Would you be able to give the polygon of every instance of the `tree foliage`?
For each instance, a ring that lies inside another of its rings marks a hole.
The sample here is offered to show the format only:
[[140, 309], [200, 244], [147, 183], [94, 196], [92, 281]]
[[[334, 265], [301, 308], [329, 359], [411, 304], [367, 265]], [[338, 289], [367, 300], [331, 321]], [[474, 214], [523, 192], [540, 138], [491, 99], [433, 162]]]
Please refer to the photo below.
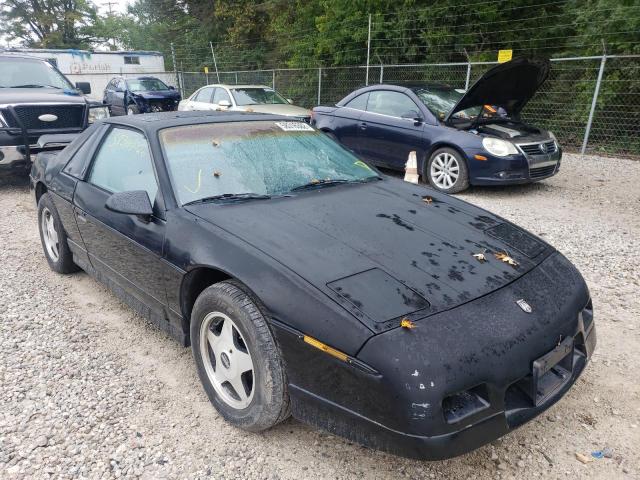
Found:
[[94, 27], [98, 21], [95, 7], [86, 0], [4, 0], [4, 4], [0, 8], [0, 33], [6, 36], [9, 41], [18, 41], [26, 46], [44, 48], [89, 48], [95, 40]]

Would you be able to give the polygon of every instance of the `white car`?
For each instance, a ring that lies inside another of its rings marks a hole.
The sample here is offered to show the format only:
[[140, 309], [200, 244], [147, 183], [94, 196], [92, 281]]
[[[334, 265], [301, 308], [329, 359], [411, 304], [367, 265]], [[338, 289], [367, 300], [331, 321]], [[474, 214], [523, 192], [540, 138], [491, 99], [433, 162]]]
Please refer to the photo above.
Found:
[[293, 105], [291, 100], [285, 98], [272, 88], [262, 85], [236, 85], [215, 84], [204, 86], [197, 90], [188, 98], [179, 102], [178, 111], [208, 110], [231, 111], [243, 111], [276, 114], [294, 117], [309, 122], [311, 113], [308, 109]]

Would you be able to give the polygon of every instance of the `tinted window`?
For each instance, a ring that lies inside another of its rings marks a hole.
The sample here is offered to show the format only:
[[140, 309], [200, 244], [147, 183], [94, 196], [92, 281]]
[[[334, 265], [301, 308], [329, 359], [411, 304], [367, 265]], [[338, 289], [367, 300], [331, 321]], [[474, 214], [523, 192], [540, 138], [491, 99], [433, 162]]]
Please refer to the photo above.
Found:
[[73, 156], [68, 162], [63, 171], [68, 174], [77, 178], [83, 178], [86, 172], [90, 159], [89, 157], [97, 140], [101, 137], [106, 125], [94, 123], [83, 132], [68, 146], [58, 155], [68, 154]]
[[367, 106], [367, 111], [375, 113], [387, 115], [395, 117], [401, 117], [405, 114], [411, 111], [419, 111], [417, 106], [409, 97], [402, 93], [391, 91], [375, 91], [370, 93], [369, 100]]
[[220, 102], [220, 101], [225, 100], [231, 103], [231, 99], [229, 95], [225, 89], [223, 88], [216, 88], [214, 92], [214, 94], [212, 103], [217, 104], [221, 103]]
[[369, 98], [369, 93], [365, 93], [356, 97], [347, 103], [345, 106], [346, 107], [359, 110], [366, 110], [367, 102], [368, 96]]
[[148, 192], [150, 200], [153, 204], [157, 191], [157, 185], [147, 140], [141, 133], [128, 129], [114, 128], [102, 144], [95, 158], [89, 178], [89, 182], [112, 193], [137, 190], [144, 190]]
[[212, 94], [213, 92], [213, 88], [202, 88], [204, 89], [200, 90], [194, 98], [193, 101], [208, 103], [210, 103]]

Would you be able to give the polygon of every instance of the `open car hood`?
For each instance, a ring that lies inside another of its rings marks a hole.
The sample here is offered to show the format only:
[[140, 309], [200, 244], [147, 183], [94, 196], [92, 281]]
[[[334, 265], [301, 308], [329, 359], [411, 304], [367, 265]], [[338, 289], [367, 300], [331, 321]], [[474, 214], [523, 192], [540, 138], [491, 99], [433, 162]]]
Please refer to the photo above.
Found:
[[518, 115], [524, 107], [546, 80], [549, 74], [550, 64], [549, 59], [539, 59], [517, 58], [507, 62], [493, 67], [471, 86], [445, 118], [446, 123], [456, 113], [474, 107], [485, 105], [494, 105], [503, 107], [511, 115]]

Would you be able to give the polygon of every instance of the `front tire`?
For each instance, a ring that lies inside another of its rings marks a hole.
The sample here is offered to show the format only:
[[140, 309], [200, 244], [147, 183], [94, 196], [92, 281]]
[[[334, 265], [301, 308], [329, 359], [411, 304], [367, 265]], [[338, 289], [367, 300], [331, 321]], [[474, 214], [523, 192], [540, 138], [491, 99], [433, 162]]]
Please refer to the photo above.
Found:
[[66, 233], [64, 229], [58, 213], [49, 193], [45, 192], [40, 198], [38, 202], [38, 222], [41, 241], [47, 262], [52, 270], [58, 273], [65, 274], [76, 272], [81, 269], [73, 262], [73, 256], [68, 246]]
[[140, 113], [139, 108], [135, 105], [129, 105], [126, 111], [127, 115], [136, 115]]
[[434, 152], [429, 159], [425, 170], [425, 176], [428, 180], [429, 184], [436, 189], [445, 193], [457, 193], [467, 189], [469, 185], [469, 176], [466, 162], [459, 152], [451, 148], [440, 148]]
[[225, 281], [213, 285], [204, 290], [195, 302], [191, 317], [190, 334], [193, 353], [199, 377], [212, 404], [227, 421], [236, 427], [255, 432], [267, 429], [286, 419], [290, 413], [285, 373], [279, 351], [261, 309], [243, 286], [236, 281]]

